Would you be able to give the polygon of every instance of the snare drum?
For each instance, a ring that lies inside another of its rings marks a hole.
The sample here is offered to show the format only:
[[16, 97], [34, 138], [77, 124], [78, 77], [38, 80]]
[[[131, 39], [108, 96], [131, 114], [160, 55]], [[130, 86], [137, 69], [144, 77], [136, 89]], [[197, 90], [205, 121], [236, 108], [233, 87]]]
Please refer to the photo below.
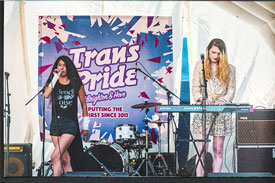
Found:
[[136, 126], [131, 124], [120, 124], [116, 126], [115, 129], [116, 138], [115, 139], [117, 143], [134, 143], [136, 140], [136, 135], [135, 137], [136, 131]]
[[[92, 144], [91, 145], [89, 149], [87, 153], [91, 152], [97, 160], [105, 165], [109, 171], [114, 172], [124, 172], [128, 171], [128, 158], [127, 154], [120, 145], [119, 145], [115, 143], [105, 143], [100, 142]], [[104, 171], [96, 160], [90, 155], [88, 155], [88, 159], [86, 160], [86, 164], [89, 164], [87, 168], [84, 170], [89, 171]]]

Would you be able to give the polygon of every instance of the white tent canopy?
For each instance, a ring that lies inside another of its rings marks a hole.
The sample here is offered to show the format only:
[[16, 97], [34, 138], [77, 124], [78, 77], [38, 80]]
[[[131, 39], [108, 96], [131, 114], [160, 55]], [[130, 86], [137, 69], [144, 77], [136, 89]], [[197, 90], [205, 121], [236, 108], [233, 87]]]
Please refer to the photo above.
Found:
[[[275, 108], [275, 77], [274, 73], [275, 67], [275, 38], [274, 34], [275, 26], [275, 2], [201, 2], [193, 1], [189, 2], [175, 1], [65, 1], [28, 1], [24, 2], [6, 1], [4, 5], [5, 10], [4, 25], [4, 71], [9, 72], [11, 76], [9, 82], [11, 95], [11, 120], [10, 143], [26, 143], [28, 142], [33, 144], [33, 160], [37, 168], [40, 164], [41, 160], [41, 152], [42, 144], [40, 140], [38, 117], [38, 101], [36, 97], [27, 107], [25, 103], [38, 92], [38, 15], [121, 15], [166, 16], [172, 16], [173, 26], [173, 46], [174, 62], [177, 66], [176, 75], [178, 76], [175, 83], [180, 83], [181, 63], [182, 38], [186, 37], [188, 41], [188, 47], [190, 82], [192, 78], [194, 66], [200, 55], [205, 49], [209, 41], [213, 38], [218, 37], [224, 40], [228, 50], [229, 62], [235, 66], [237, 70], [237, 89], [234, 102], [247, 102], [256, 106], [262, 106], [265, 108]], [[232, 162], [232, 154], [234, 135], [229, 139], [225, 139], [229, 149], [225, 150], [227, 158], [222, 170], [224, 172], [233, 171]], [[46, 159], [48, 161], [52, 150], [52, 144], [46, 143]], [[194, 155], [193, 147], [190, 147], [190, 156]]]

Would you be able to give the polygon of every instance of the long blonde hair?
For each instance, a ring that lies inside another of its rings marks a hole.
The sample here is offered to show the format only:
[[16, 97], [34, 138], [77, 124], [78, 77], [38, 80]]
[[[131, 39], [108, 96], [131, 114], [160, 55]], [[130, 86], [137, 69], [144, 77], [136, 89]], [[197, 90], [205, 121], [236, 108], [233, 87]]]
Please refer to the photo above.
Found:
[[211, 66], [211, 62], [209, 58], [209, 50], [214, 46], [218, 47], [220, 50], [220, 58], [218, 62], [218, 68], [216, 74], [216, 76], [222, 83], [227, 84], [229, 83], [229, 75], [230, 69], [229, 67], [227, 53], [225, 44], [223, 40], [216, 38], [212, 40], [211, 40], [209, 44], [206, 49], [205, 65], [205, 75], [207, 80], [211, 79], [213, 76], [212, 77]]

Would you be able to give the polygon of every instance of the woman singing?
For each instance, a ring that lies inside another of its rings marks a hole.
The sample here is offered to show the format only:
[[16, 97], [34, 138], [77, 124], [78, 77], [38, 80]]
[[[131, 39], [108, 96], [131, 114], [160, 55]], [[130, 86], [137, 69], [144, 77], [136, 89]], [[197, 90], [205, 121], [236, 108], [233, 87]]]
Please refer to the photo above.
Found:
[[83, 119], [82, 133], [84, 141], [87, 141], [89, 136], [88, 126], [89, 122], [87, 107], [85, 99], [85, 92], [83, 84], [80, 78], [76, 68], [72, 61], [69, 57], [65, 56], [59, 56], [55, 62], [50, 75], [45, 85], [44, 96], [46, 98], [51, 98], [52, 108], [52, 119], [50, 129], [50, 133], [52, 141], [54, 145], [54, 150], [52, 153], [51, 158], [53, 165], [53, 176], [61, 176], [63, 170], [64, 173], [73, 171], [73, 169], [79, 169], [80, 155], [83, 150], [82, 142], [79, 127], [77, 115], [78, 112], [77, 97], [79, 97], [82, 109]]

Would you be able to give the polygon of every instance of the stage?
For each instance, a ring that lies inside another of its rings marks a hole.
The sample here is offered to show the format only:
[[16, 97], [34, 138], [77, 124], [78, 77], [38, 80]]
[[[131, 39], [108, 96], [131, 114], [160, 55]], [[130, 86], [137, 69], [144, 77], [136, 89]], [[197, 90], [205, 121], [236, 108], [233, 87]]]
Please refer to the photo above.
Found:
[[2, 178], [1, 177], [0, 182], [17, 183], [30, 182], [49, 183], [58, 183], [62, 182], [75, 183], [198, 183], [202, 182], [221, 183], [241, 183], [245, 182], [254, 183], [254, 182], [269, 183], [274, 182], [274, 177], [230, 177], [232, 178], [226, 177], [209, 177], [205, 178], [185, 177], [59, 177], [55, 178], [51, 177], [51, 178], [47, 177], [43, 178], [43, 177], [36, 178], [38, 177], [26, 178], [21, 178], [17, 177], [19, 178]]

